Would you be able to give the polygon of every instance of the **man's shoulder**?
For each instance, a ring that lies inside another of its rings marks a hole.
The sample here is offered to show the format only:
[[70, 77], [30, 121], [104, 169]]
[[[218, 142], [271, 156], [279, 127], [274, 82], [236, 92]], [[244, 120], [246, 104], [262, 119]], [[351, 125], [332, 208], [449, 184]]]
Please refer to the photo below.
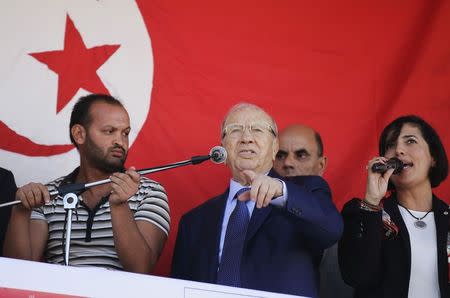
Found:
[[325, 179], [320, 176], [316, 176], [310, 175], [312, 176], [300, 176], [284, 177], [283, 180], [285, 183], [289, 193], [290, 191], [294, 191], [298, 190], [302, 193], [313, 193], [325, 195], [331, 198], [331, 190], [328, 184]]
[[135, 201], [135, 200], [139, 201], [150, 198], [162, 200], [167, 202], [168, 200], [166, 192], [164, 188], [160, 183], [156, 181], [143, 176], [141, 176], [140, 179], [138, 191], [135, 196], [134, 196], [129, 200]]
[[144, 176], [141, 176], [140, 179], [139, 190], [149, 190], [160, 191], [165, 193], [165, 190], [163, 186], [158, 182], [154, 180], [148, 178]]
[[12, 172], [10, 170], [0, 167], [0, 177], [11, 175], [12, 175]]
[[55, 179], [45, 184], [49, 188], [49, 191], [51, 191], [55, 189], [61, 185], [61, 184], [65, 184], [74, 183], [76, 175], [78, 174], [79, 168], [80, 167], [78, 167], [73, 170], [73, 171], [66, 175]]
[[269, 177], [270, 176], [274, 178], [280, 179], [286, 182], [296, 184], [294, 185], [300, 186], [308, 190], [314, 190], [320, 188], [329, 189], [329, 186], [327, 182], [323, 177], [316, 175], [306, 175], [298, 176], [282, 177], [272, 169], [269, 173]]
[[59, 187], [66, 178], [68, 175], [66, 176], [62, 176], [51, 181], [46, 183], [46, 185], [49, 189], [49, 191], [52, 191], [52, 188], [56, 188]]
[[314, 190], [318, 188], [322, 188], [329, 189], [329, 186], [327, 182], [323, 177], [314, 175], [310, 175], [308, 176], [298, 176], [288, 177], [284, 178], [285, 181], [293, 183], [299, 186], [301, 186], [309, 190]]
[[443, 207], [449, 207], [449, 204], [445, 201], [441, 199], [435, 195], [433, 193], [433, 199], [436, 203], [437, 204]]
[[7, 187], [8, 186], [14, 186], [14, 188], [16, 188], [15, 179], [13, 174], [10, 170], [6, 169], [0, 167], [0, 183], [1, 183], [3, 188]]

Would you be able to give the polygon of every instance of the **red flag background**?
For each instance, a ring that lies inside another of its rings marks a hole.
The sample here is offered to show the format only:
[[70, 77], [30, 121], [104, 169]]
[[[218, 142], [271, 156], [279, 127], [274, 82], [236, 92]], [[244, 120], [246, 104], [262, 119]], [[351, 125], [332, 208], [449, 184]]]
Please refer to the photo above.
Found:
[[[377, 154], [377, 139], [384, 126], [396, 117], [406, 114], [417, 114], [431, 123], [440, 135], [448, 152], [450, 147], [448, 123], [450, 102], [450, 2], [446, 1], [309, 1], [287, 0], [272, 1], [266, 0], [251, 1], [163, 0], [138, 0], [136, 4], [150, 36], [154, 65], [153, 88], [147, 104], [151, 103], [147, 117], [130, 150], [127, 164], [140, 168], [154, 166], [187, 159], [194, 155], [206, 154], [212, 146], [220, 144], [220, 123], [227, 110], [235, 103], [246, 101], [262, 106], [274, 117], [281, 129], [291, 123], [304, 123], [320, 131], [329, 161], [325, 176], [333, 191], [334, 200], [339, 208], [352, 197], [363, 195], [365, 183], [365, 166], [368, 160]], [[170, 269], [170, 262], [180, 216], [205, 200], [222, 192], [227, 185], [229, 174], [225, 166], [205, 163], [156, 174], [149, 176], [164, 185], [169, 195], [172, 219], [170, 236], [158, 266], [156, 274], [167, 275]], [[448, 179], [434, 192], [449, 203], [450, 183]], [[129, 16], [119, 11], [107, 18], [110, 24], [125, 20]], [[112, 83], [104, 82], [107, 89], [113, 95], [124, 93]], [[68, 10], [67, 14], [76, 25], [81, 24], [83, 15], [77, 17]], [[0, 142], [0, 151], [9, 151], [8, 138]], [[11, 104], [14, 99], [2, 97], [2, 106]], [[27, 167], [26, 163], [17, 162], [10, 168]], [[84, 92], [99, 92], [95, 87], [85, 87]], [[101, 44], [120, 45], [120, 41], [108, 41]], [[111, 1], [98, 1], [98, 5], [108, 6]], [[4, 123], [14, 126], [14, 121], [1, 119]], [[128, 98], [127, 107], [133, 104], [135, 98]], [[58, 153], [63, 147], [56, 147], [54, 153]], [[99, 21], [97, 26], [104, 26], [105, 22]], [[26, 86], [32, 82], [24, 81], [22, 85]], [[30, 119], [29, 125], [33, 125], [35, 119]], [[117, 49], [118, 56], [124, 45]], [[70, 108], [65, 119], [67, 124]], [[53, 144], [68, 144], [61, 141]], [[55, 177], [41, 177], [48, 180]], [[20, 181], [28, 181], [23, 176]], [[77, 96], [73, 95], [72, 104]], [[28, 98], [34, 101], [40, 98]]]

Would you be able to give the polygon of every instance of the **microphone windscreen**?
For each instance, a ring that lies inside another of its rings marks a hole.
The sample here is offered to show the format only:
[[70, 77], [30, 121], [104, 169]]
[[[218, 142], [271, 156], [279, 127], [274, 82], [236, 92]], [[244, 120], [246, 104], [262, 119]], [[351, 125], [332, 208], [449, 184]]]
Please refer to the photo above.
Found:
[[391, 168], [395, 169], [393, 173], [393, 174], [397, 174], [401, 172], [402, 171], [404, 166], [403, 162], [399, 159], [395, 157], [390, 159], [387, 162], [389, 168]]
[[211, 161], [217, 164], [219, 164], [225, 162], [227, 158], [227, 153], [226, 149], [220, 146], [214, 146], [210, 151], [210, 153]]
[[378, 162], [372, 165], [372, 171], [378, 173], [384, 173], [388, 170], [390, 169], [394, 169], [394, 170], [393, 174], [397, 174], [401, 172], [402, 171], [404, 166], [403, 162], [399, 159], [395, 157], [386, 161], [386, 163]]

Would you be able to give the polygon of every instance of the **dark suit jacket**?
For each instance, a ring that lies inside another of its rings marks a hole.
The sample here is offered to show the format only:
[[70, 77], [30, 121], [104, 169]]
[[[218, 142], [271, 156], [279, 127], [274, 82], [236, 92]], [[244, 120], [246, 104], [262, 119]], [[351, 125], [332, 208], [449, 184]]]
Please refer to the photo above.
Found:
[[[14, 200], [17, 188], [15, 182], [13, 174], [9, 171], [0, 167], [0, 203], [5, 203]], [[9, 207], [0, 208], [0, 256], [3, 256], [3, 247], [4, 239], [6, 232], [11, 213], [11, 206]]]
[[[288, 196], [286, 208], [279, 208], [271, 205], [260, 209], [255, 208], [252, 214], [247, 232], [241, 264], [241, 287], [275, 292], [316, 297], [318, 293], [318, 266], [324, 249], [330, 246], [338, 240], [342, 232], [342, 220], [339, 213], [331, 200], [331, 194], [327, 183], [321, 177], [315, 176], [296, 177], [291, 181], [286, 181]], [[184, 215], [181, 219], [179, 226], [172, 264], [172, 277], [202, 282], [215, 283], [218, 266], [218, 254], [222, 222], [228, 193], [228, 189], [221, 195], [211, 199]]]
[[[339, 243], [339, 261], [343, 278], [347, 283], [355, 288], [355, 297], [398, 298], [408, 297], [408, 293], [411, 263], [411, 249], [408, 231], [398, 208], [396, 198], [393, 196], [384, 202], [384, 208], [399, 229], [399, 233], [394, 239], [384, 240], [382, 236], [383, 228], [381, 212], [373, 212], [361, 210], [358, 198], [351, 200], [344, 207], [342, 213], [344, 220], [344, 234]], [[438, 255], [438, 273], [441, 297], [449, 297], [447, 247], [447, 236], [449, 229], [449, 206], [444, 202], [433, 196], [433, 208], [436, 226]]]

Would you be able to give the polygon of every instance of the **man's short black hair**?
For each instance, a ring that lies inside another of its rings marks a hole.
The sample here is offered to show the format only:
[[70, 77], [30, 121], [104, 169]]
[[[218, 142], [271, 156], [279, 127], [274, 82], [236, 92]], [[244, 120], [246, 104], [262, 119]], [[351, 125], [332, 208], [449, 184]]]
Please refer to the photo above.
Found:
[[118, 106], [123, 107], [123, 104], [119, 100], [112, 96], [104, 94], [91, 94], [86, 96], [80, 97], [77, 102], [74, 106], [71, 114], [69, 130], [70, 139], [73, 144], [77, 147], [76, 143], [72, 136], [71, 131], [72, 127], [77, 124], [81, 125], [86, 128], [87, 128], [92, 120], [90, 116], [90, 108], [93, 103], [99, 102], [103, 102], [109, 104]]
[[384, 156], [389, 144], [396, 142], [400, 134], [402, 127], [406, 124], [411, 124], [419, 129], [424, 139], [428, 145], [431, 157], [435, 160], [435, 165], [429, 170], [429, 176], [431, 187], [437, 187], [441, 182], [445, 180], [448, 174], [448, 159], [443, 145], [437, 133], [434, 128], [421, 118], [415, 115], [406, 115], [398, 118], [391, 122], [383, 131], [380, 137], [379, 144], [379, 150], [380, 156]]

